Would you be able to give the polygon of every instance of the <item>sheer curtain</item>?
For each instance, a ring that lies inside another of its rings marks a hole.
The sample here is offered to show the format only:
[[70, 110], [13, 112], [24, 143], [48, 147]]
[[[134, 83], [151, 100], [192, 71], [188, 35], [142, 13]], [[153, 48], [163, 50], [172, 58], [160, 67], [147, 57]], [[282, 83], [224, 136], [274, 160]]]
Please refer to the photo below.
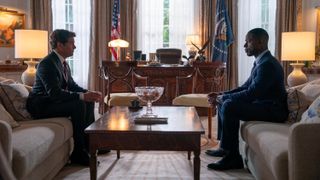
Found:
[[52, 22], [53, 20], [52, 24], [53, 30], [56, 29], [60, 28], [61, 29], [65, 29], [66, 16], [65, 13], [66, 9], [65, 4], [65, 0], [52, 0]]
[[152, 52], [156, 52], [156, 48], [162, 47], [163, 43], [163, 0], [139, 0], [137, 3], [138, 10], [137, 15], [138, 13], [137, 24], [138, 22], [137, 29], [137, 48], [147, 54]]
[[[163, 47], [163, 29], [164, 19], [163, 0], [138, 0], [137, 3], [138, 10], [137, 14], [138, 18], [137, 17], [138, 24], [137, 29], [137, 48], [141, 50], [145, 53], [155, 52], [157, 48]], [[199, 2], [196, 0], [169, 0], [169, 47], [182, 49], [183, 54], [187, 54], [187, 51], [185, 43], [185, 39], [187, 34], [194, 34], [198, 33], [197, 25], [198, 17]]]
[[79, 0], [76, 1], [74, 0], [73, 3], [74, 32], [76, 33], [76, 37], [75, 42], [77, 48], [73, 56], [74, 62], [73, 77], [76, 82], [81, 86], [87, 88], [88, 86], [88, 82], [89, 58], [89, 46], [90, 46], [89, 42], [91, 26], [90, 17], [91, 19], [91, 4], [90, 0], [83, 0], [79, 1]]
[[170, 44], [169, 42], [170, 47], [183, 49], [182, 50], [182, 54], [186, 54], [187, 56], [188, 52], [185, 43], [186, 35], [189, 34], [196, 34], [197, 32], [195, 28], [196, 27], [194, 23], [196, 8], [195, 10], [196, 5], [195, 4], [200, 2], [196, 2], [193, 0], [170, 0], [169, 3], [169, 26], [170, 24], [169, 31], [169, 38]]
[[69, 24], [73, 24], [73, 29], [68, 29], [76, 33], [75, 41], [76, 49], [72, 58], [73, 62], [74, 63], [70, 64], [72, 71], [72, 75], [75, 81], [82, 87], [87, 88], [88, 86], [88, 80], [89, 58], [89, 43], [91, 23], [90, 21], [91, 15], [91, 4], [90, 0], [72, 1], [72, 9], [71, 14], [66, 14], [66, 9], [65, 0], [52, 0], [53, 24], [53, 29], [66, 29], [66, 16], [69, 16], [70, 20], [68, 22]]
[[254, 28], [260, 27], [265, 28], [269, 35], [269, 49], [272, 54], [274, 54], [275, 48], [275, 22], [276, 4], [276, 0], [267, 0], [269, 1], [267, 9], [267, 16], [268, 22], [266, 27], [262, 27], [262, 0], [239, 0], [238, 5], [238, 51], [238, 84], [241, 85], [245, 82], [250, 75], [253, 65], [254, 61], [254, 57], [248, 57], [244, 51], [245, 37], [248, 31]]

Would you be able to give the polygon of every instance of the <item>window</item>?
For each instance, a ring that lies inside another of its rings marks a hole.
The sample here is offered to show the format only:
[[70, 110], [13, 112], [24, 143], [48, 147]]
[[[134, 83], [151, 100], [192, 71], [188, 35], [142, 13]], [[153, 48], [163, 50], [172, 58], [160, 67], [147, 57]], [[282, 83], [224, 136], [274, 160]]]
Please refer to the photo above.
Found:
[[67, 60], [69, 64], [73, 78], [82, 87], [86, 88], [88, 83], [89, 59], [89, 47], [90, 29], [91, 5], [90, 0], [53, 0], [52, 3], [53, 25], [53, 29], [66, 29], [72, 31], [76, 33], [75, 41], [76, 49], [74, 53], [73, 57], [69, 57]]
[[156, 0], [152, 1], [148, 0], [138, 0], [138, 28], [137, 35], [138, 49], [144, 51], [142, 52], [147, 54], [154, 52], [159, 48], [166, 47], [174, 48], [178, 48], [182, 49], [183, 54], [187, 54], [187, 51], [185, 43], [185, 38], [187, 34], [196, 34], [198, 29], [195, 27], [198, 27], [197, 23], [198, 13], [198, 4], [199, 4], [198, 0]]
[[163, 12], [164, 16], [163, 29], [163, 47], [169, 47], [169, 41], [170, 43], [169, 38], [169, 0], [164, 0], [164, 7]]
[[242, 15], [238, 17], [238, 82], [241, 86], [247, 79], [250, 75], [251, 71], [254, 61], [254, 57], [248, 57], [244, 51], [245, 36], [249, 30], [257, 27], [264, 28], [268, 32], [269, 36], [269, 49], [272, 54], [274, 54], [275, 48], [275, 22], [276, 4], [276, 0], [239, 0], [238, 5], [239, 10], [238, 13]]

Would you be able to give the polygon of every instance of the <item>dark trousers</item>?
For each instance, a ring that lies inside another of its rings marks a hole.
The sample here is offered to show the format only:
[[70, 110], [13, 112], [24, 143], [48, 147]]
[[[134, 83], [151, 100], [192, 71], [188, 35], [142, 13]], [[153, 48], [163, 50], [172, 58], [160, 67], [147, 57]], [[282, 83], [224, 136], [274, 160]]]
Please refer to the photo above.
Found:
[[217, 137], [220, 142], [220, 147], [232, 153], [239, 153], [239, 130], [240, 120], [245, 121], [258, 121], [279, 122], [284, 122], [287, 117], [287, 111], [285, 107], [281, 107], [277, 104], [269, 103], [266, 104], [257, 102], [257, 103], [244, 102], [240, 101], [235, 101], [228, 99], [221, 104], [218, 104], [218, 132]]
[[49, 102], [45, 104], [38, 104], [37, 96], [32, 98], [33, 99], [28, 99], [27, 104], [27, 108], [31, 115], [36, 119], [44, 118], [61, 117], [71, 117], [73, 128], [74, 147], [74, 151], [80, 151], [84, 149], [88, 149], [88, 139], [84, 132], [84, 129], [94, 122], [95, 118], [94, 117], [94, 102], [86, 102], [81, 100], [77, 100], [61, 102]]

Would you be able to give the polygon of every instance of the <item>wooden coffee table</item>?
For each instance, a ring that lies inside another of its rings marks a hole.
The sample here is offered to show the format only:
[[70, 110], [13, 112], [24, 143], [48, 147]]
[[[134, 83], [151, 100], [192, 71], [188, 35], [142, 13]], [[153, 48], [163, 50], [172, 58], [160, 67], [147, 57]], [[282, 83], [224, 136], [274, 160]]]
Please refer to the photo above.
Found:
[[168, 117], [168, 124], [154, 125], [147, 127], [147, 125], [136, 125], [134, 122], [135, 117], [145, 113], [145, 108], [138, 110], [129, 110], [128, 107], [122, 107], [114, 107], [100, 118], [88, 127], [85, 131], [89, 136], [90, 168], [90, 174], [91, 180], [97, 179], [97, 150], [102, 148], [105, 149], [117, 150], [117, 157], [120, 158], [120, 150], [152, 150], [175, 151], [188, 151], [188, 157], [190, 160], [190, 152], [194, 151], [194, 179], [200, 179], [200, 148], [201, 134], [204, 134], [205, 132], [198, 115], [194, 107], [162, 106], [152, 106], [153, 113], [161, 117]]

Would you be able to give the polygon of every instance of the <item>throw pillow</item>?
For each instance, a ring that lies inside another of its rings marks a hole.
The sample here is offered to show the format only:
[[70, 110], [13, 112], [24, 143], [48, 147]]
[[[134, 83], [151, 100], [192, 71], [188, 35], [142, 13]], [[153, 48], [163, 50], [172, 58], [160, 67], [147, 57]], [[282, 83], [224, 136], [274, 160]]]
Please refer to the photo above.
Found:
[[2, 102], [2, 103], [6, 109], [13, 117], [16, 121], [20, 121], [29, 120], [31, 119], [31, 115], [28, 112], [26, 108], [26, 101], [29, 93], [27, 89], [25, 88], [23, 84], [15, 83], [17, 84], [8, 84], [10, 85], [4, 84], [0, 84], [0, 98]]
[[6, 121], [12, 128], [19, 126], [19, 125], [13, 118], [5, 109], [3, 105], [0, 102], [0, 120]]
[[15, 83], [15, 81], [11, 79], [3, 78], [5, 77], [0, 77], [0, 83], [3, 84], [10, 84]]
[[309, 100], [312, 102], [313, 101], [320, 95], [320, 84], [306, 84], [308, 85], [304, 86], [301, 90], [305, 95], [308, 99]]
[[320, 97], [319, 97], [314, 101], [313, 102], [308, 109], [308, 110], [305, 111], [302, 116], [301, 123], [320, 123]]
[[287, 121], [287, 123], [294, 123], [300, 121], [301, 117], [303, 113], [308, 107], [311, 103], [313, 101], [309, 101], [305, 94], [299, 90], [295, 89], [289, 89], [288, 92], [287, 102], [288, 106], [289, 114]]

